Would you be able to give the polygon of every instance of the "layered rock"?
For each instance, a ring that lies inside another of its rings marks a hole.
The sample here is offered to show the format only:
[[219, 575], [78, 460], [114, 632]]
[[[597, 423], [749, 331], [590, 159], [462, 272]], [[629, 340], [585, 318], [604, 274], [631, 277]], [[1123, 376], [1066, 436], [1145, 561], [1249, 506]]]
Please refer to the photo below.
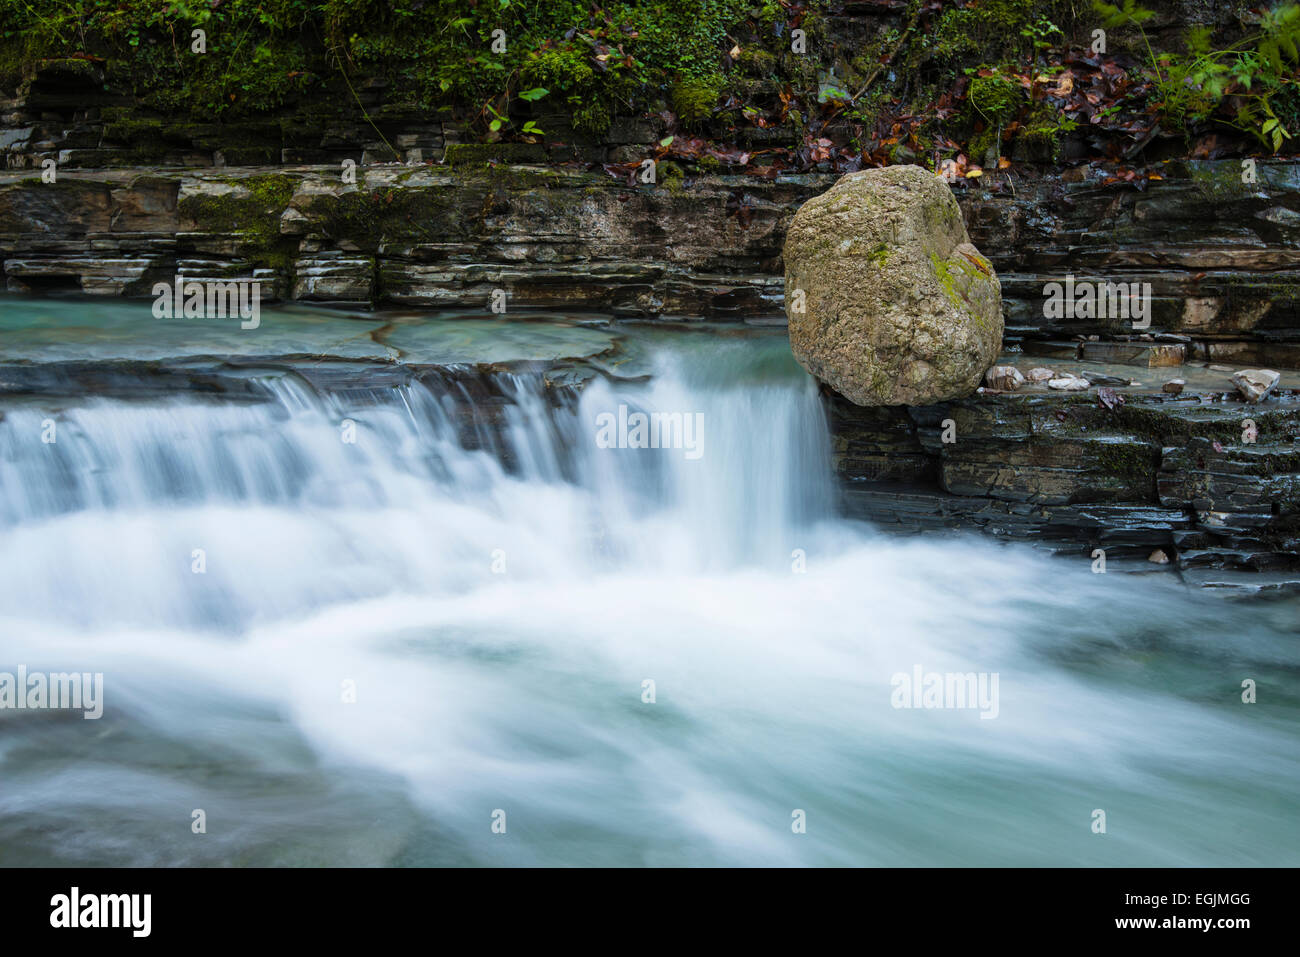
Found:
[[[1193, 383], [1178, 397], [1152, 383], [1070, 394], [1030, 386], [1013, 393], [988, 392], [955, 402], [908, 409], [865, 409], [827, 391], [826, 400], [847, 512], [885, 528], [900, 531], [975, 529], [1003, 539], [1044, 543], [1056, 551], [1090, 561], [1098, 548], [1113, 562], [1145, 569], [1154, 548], [1170, 557], [1169, 570], [1194, 583], [1256, 590], [1281, 584], [1300, 592], [1300, 376], [1290, 372], [1276, 396], [1259, 406], [1241, 401], [1227, 374], [1197, 368], [1187, 372]], [[1268, 572], [1262, 581], [1242, 581], [1237, 575]]]

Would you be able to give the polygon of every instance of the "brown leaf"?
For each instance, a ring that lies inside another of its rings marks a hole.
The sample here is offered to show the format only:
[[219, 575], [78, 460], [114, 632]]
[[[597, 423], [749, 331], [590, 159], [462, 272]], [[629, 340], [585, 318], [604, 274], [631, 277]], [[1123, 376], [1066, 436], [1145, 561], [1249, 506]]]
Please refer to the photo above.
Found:
[[1098, 389], [1098, 400], [1100, 405], [1108, 410], [1113, 410], [1118, 406], [1125, 404], [1125, 397], [1115, 392], [1113, 388], [1107, 387], [1102, 387]]

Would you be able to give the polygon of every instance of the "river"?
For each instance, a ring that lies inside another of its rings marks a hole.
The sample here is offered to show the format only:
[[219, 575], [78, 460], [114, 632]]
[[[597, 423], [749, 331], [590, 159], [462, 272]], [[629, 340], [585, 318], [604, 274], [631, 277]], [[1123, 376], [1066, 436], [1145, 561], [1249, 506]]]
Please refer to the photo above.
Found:
[[[0, 401], [0, 670], [103, 673], [103, 717], [86, 721], [80, 712], [0, 710], [0, 865], [1300, 865], [1300, 831], [1294, 827], [1300, 776], [1300, 606], [1294, 600], [1233, 602], [1154, 577], [1091, 573], [1089, 565], [967, 536], [900, 538], [836, 517], [827, 425], [812, 382], [792, 361], [783, 336], [719, 337], [687, 332], [645, 338], [649, 380], [598, 377], [572, 401], [552, 403], [540, 372], [500, 373], [508, 403], [494, 420], [448, 378], [319, 390], [293, 371], [248, 371], [260, 399], [178, 390], [141, 396], [74, 390], [57, 401], [16, 393]], [[973, 707], [899, 707], [899, 675], [996, 675], [996, 701]], [[655, 448], [626, 447], [636, 412], [682, 415]], [[1255, 683], [1257, 703], [1243, 703], [1243, 681]]]

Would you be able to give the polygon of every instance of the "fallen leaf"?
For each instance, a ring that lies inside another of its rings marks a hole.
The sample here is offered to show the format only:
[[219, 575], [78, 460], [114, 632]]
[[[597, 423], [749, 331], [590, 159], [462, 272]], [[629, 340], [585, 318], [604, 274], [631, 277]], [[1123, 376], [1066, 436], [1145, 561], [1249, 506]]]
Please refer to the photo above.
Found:
[[1118, 406], [1125, 404], [1125, 397], [1115, 392], [1113, 388], [1105, 387], [1100, 387], [1097, 392], [1099, 404], [1108, 410], [1112, 410]]

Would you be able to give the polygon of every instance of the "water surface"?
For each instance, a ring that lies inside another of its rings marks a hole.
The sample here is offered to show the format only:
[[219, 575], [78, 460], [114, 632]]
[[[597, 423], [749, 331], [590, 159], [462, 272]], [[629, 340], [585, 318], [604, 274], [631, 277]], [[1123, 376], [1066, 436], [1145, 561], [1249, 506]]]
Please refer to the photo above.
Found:
[[[539, 373], [502, 373], [504, 428], [460, 388], [437, 378], [325, 394], [291, 370], [249, 371], [261, 400], [175, 393], [130, 399], [85, 394], [9, 396], [0, 408], [0, 669], [103, 671], [106, 714], [0, 711], [0, 864], [479, 865], [1297, 865], [1300, 856], [1295, 817], [1300, 776], [1298, 604], [1229, 602], [1160, 579], [1091, 574], [1088, 566], [974, 538], [894, 538], [836, 517], [826, 424], [811, 381], [791, 362], [783, 336], [621, 332], [649, 380], [597, 377], [572, 401], [556, 400]], [[998, 713], [892, 708], [892, 675], [923, 670], [999, 674]], [[700, 450], [598, 448], [598, 417], [620, 409], [701, 414]], [[1241, 703], [1242, 680], [1257, 681], [1259, 704]], [[191, 833], [193, 809], [206, 811], [207, 833]], [[492, 833], [495, 810], [506, 811], [506, 834]], [[1091, 829], [1095, 809], [1106, 811], [1106, 834]], [[57, 442], [41, 442], [46, 420], [57, 422]], [[791, 831], [794, 811], [805, 813], [806, 834]]]

